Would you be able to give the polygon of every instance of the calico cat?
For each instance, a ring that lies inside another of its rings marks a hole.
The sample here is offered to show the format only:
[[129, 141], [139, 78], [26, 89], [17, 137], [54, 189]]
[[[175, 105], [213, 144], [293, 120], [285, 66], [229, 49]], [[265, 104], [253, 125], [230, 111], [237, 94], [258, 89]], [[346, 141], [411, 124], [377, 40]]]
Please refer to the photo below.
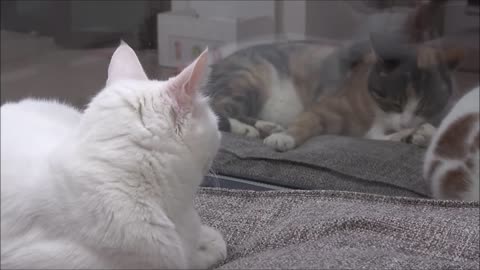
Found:
[[479, 170], [479, 158], [480, 114], [479, 110], [480, 96], [480, 89], [477, 87], [461, 98], [442, 122], [434, 136], [425, 156], [424, 167], [424, 177], [429, 184], [434, 198], [444, 199], [479, 200], [480, 179]]
[[[354, 42], [345, 46], [320, 46], [313, 42], [288, 42], [255, 46], [240, 51], [213, 65], [206, 91], [212, 100], [212, 107], [220, 118], [220, 129], [247, 136], [264, 138], [264, 143], [280, 151], [290, 150], [313, 136], [323, 134], [335, 134], [386, 140], [403, 141], [409, 140], [409, 135], [428, 119], [434, 122], [447, 110], [453, 87], [451, 72], [463, 58], [463, 52], [455, 48], [436, 48], [425, 45], [413, 45], [405, 41], [401, 35], [372, 35], [372, 39]], [[428, 137], [425, 142], [415, 141], [421, 144], [427, 144]]]
[[193, 203], [194, 196], [219, 147], [221, 135], [217, 128], [217, 120], [206, 99], [198, 92], [208, 67], [206, 51], [193, 63], [176, 76], [166, 81], [149, 80], [133, 50], [123, 42], [113, 54], [108, 70], [108, 79], [105, 88], [95, 96], [83, 113], [69, 106], [52, 101], [28, 100], [2, 105], [1, 113], [1, 269], [207, 269], [226, 257], [226, 246], [221, 234], [213, 228], [202, 225]]
[[[302, 113], [309, 115], [308, 111], [325, 96], [329, 96], [349, 83], [353, 88], [358, 80], [363, 81], [362, 76], [367, 76], [374, 61], [367, 62], [363, 67], [351, 68], [357, 63], [361, 61], [372, 45], [369, 40], [365, 41], [363, 36], [373, 33], [391, 32], [410, 41], [420, 41], [415, 39], [416, 32], [412, 28], [415, 22], [422, 23], [420, 33], [428, 32], [445, 1], [437, 0], [422, 5], [408, 14], [397, 14], [396, 20], [390, 21], [391, 13], [373, 14], [371, 19], [359, 32], [360, 36], [354, 40], [360, 40], [344, 47], [334, 43], [326, 45], [310, 41], [293, 41], [258, 45], [240, 50], [212, 65], [212, 71], [207, 90], [208, 95], [212, 97], [212, 107], [220, 119], [220, 129], [247, 136], [265, 138], [272, 134], [283, 131]], [[451, 89], [450, 72], [443, 67], [446, 60], [448, 65], [458, 62], [461, 54], [445, 52], [449, 57], [437, 65], [433, 65], [429, 70], [437, 70], [439, 75], [433, 77], [429, 85], [442, 84]], [[431, 109], [432, 122], [437, 123], [443, 114], [439, 112], [450, 95], [449, 91], [439, 90], [432, 105], [436, 109]], [[385, 67], [398, 60], [402, 62], [412, 62], [412, 57], [400, 53], [396, 59], [388, 60]], [[427, 49], [418, 57], [428, 59], [432, 55], [444, 53]], [[413, 130], [409, 129], [388, 138], [396, 140]], [[276, 140], [271, 138], [263, 142], [280, 150], [281, 146], [276, 146]], [[374, 115], [371, 111], [358, 125], [369, 125], [365, 121]], [[361, 129], [352, 133], [353, 136], [359, 136], [364, 133]], [[398, 49], [396, 38], [388, 43]], [[388, 108], [384, 107], [387, 114], [398, 108]], [[373, 138], [380, 137], [375, 135], [377, 127], [369, 136]], [[370, 73], [378, 75], [378, 67]], [[417, 126], [419, 121], [414, 121], [411, 126]], [[326, 100], [336, 103], [340, 103], [330, 98]], [[319, 106], [329, 106], [325, 101]], [[414, 64], [404, 68], [415, 68]], [[422, 37], [422, 41], [432, 36]], [[359, 105], [369, 105], [368, 101]], [[290, 141], [288, 148], [293, 148]], [[409, 49], [413, 52], [417, 49]]]
[[[463, 52], [455, 48], [435, 48], [424, 45], [414, 45], [397, 41], [392, 37], [372, 39], [372, 52], [366, 56], [365, 60], [355, 66], [350, 76], [335, 94], [322, 96], [316, 104], [303, 113], [282, 132], [273, 134], [264, 139], [264, 143], [279, 151], [285, 151], [294, 148], [315, 135], [330, 134], [350, 136], [381, 140], [406, 141], [410, 139], [410, 135], [423, 125], [422, 129], [431, 130], [432, 126], [425, 123], [443, 113], [446, 108], [453, 91], [453, 82], [450, 71], [455, 68], [463, 57]], [[418, 139], [414, 142], [425, 146], [430, 138], [426, 137], [423, 141]]]
[[317, 97], [334, 91], [349, 72], [351, 54], [361, 52], [367, 44], [360, 43], [354, 49], [336, 50], [337, 44], [320, 46], [314, 42], [305, 41], [287, 42], [270, 43], [253, 46], [243, 49], [216, 63], [211, 66], [211, 74], [207, 83], [206, 92], [212, 101], [212, 107], [220, 119], [219, 128], [223, 131], [227, 131], [251, 137], [266, 137], [272, 133], [281, 131], [301, 113], [313, 105]]

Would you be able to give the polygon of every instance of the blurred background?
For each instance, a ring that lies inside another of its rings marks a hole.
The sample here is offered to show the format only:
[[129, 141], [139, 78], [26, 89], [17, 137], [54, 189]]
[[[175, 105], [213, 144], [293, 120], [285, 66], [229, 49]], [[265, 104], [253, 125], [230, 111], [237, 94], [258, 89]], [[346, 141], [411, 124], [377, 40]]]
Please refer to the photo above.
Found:
[[[373, 29], [380, 31], [388, 31], [405, 22], [410, 14], [423, 0], [372, 0], [332, 1], [279, 0], [255, 1], [153, 1], [147, 0], [125, 1], [111, 1], [1, 0], [1, 102], [15, 101], [25, 97], [56, 98], [82, 107], [104, 86], [109, 58], [121, 38], [136, 50], [149, 76], [153, 78], [166, 78], [190, 61], [208, 45], [218, 58], [228, 53], [228, 46], [234, 50], [238, 44], [256, 40], [303, 39], [316, 39], [343, 42], [367, 35]], [[458, 83], [468, 87], [478, 83], [479, 69], [479, 0], [454, 0], [448, 2], [442, 9], [440, 17], [433, 22], [436, 32], [435, 39], [461, 46], [467, 51], [467, 57], [456, 73]], [[421, 22], [411, 26], [420, 28]], [[421, 32], [422, 28], [411, 30]]]

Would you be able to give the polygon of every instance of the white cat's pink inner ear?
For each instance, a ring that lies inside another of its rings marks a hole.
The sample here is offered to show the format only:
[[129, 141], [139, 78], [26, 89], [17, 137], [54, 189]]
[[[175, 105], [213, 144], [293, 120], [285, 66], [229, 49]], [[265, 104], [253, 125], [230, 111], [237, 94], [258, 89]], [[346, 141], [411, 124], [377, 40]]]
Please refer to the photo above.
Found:
[[191, 95], [201, 87], [202, 83], [205, 78], [207, 72], [208, 66], [208, 48], [206, 48], [191, 65], [193, 69], [188, 80], [185, 85], [185, 91]]
[[148, 80], [147, 76], [138, 58], [133, 49], [124, 42], [123, 41], [116, 50], [112, 56], [108, 69], [108, 74], [107, 85], [119, 80], [131, 79], [136, 80]]
[[171, 89], [172, 94], [175, 96], [179, 105], [183, 107], [187, 106], [191, 104], [192, 100], [196, 93], [200, 88], [204, 80], [207, 73], [208, 63], [208, 49], [206, 49], [197, 59], [183, 70], [173, 79]]

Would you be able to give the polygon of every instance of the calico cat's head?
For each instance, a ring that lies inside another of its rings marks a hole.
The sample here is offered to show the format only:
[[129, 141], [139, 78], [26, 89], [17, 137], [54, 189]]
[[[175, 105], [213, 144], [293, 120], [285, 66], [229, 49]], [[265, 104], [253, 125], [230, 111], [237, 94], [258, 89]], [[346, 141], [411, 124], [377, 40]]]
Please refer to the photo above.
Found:
[[99, 147], [111, 144], [116, 148], [121, 147], [127, 152], [132, 149], [131, 155], [138, 154], [133, 150], [139, 147], [144, 150], [167, 155], [177, 155], [186, 162], [192, 161], [197, 164], [180, 164], [186, 168], [191, 167], [202, 168], [206, 173], [219, 147], [221, 136], [217, 128], [217, 119], [209, 106], [207, 98], [203, 97], [199, 91], [205, 78], [208, 66], [208, 50], [204, 51], [195, 61], [174, 77], [166, 81], [149, 80], [142, 67], [135, 53], [127, 44], [122, 42], [113, 54], [108, 70], [108, 79], [105, 87], [92, 101], [86, 110], [82, 119], [83, 140], [98, 142]]
[[436, 48], [425, 45], [415, 45], [407, 44], [392, 39], [386, 40], [372, 39], [372, 46], [374, 54], [374, 61], [368, 77], [368, 89], [373, 99], [386, 117], [385, 121], [389, 123], [392, 129], [398, 130], [408, 128], [414, 128], [427, 121], [435, 121], [447, 108], [454, 89], [452, 71], [462, 60], [463, 55], [462, 51], [454, 48]]

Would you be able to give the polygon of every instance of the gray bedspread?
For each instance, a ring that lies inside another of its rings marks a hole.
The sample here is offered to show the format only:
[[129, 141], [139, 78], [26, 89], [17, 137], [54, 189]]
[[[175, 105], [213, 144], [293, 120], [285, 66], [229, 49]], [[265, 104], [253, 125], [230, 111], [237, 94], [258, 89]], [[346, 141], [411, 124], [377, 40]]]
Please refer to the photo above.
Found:
[[349, 192], [331, 191], [274, 191], [266, 192], [238, 191], [201, 188], [198, 193], [196, 201], [197, 208], [204, 222], [220, 230], [224, 235], [228, 248], [228, 259], [218, 267], [222, 269], [308, 269], [420, 269], [479, 269], [479, 203], [470, 203], [384, 196]]
[[370, 193], [395, 196], [424, 197], [429, 197], [428, 187], [422, 177], [422, 169], [424, 149], [408, 144], [384, 141], [378, 141], [356, 138], [336, 136], [319, 136], [308, 141], [296, 149], [283, 153], [277, 152], [264, 145], [261, 140], [248, 138], [228, 133], [223, 133], [222, 145], [213, 165], [213, 171], [218, 174], [248, 179], [292, 188], [307, 189], [339, 190]]

